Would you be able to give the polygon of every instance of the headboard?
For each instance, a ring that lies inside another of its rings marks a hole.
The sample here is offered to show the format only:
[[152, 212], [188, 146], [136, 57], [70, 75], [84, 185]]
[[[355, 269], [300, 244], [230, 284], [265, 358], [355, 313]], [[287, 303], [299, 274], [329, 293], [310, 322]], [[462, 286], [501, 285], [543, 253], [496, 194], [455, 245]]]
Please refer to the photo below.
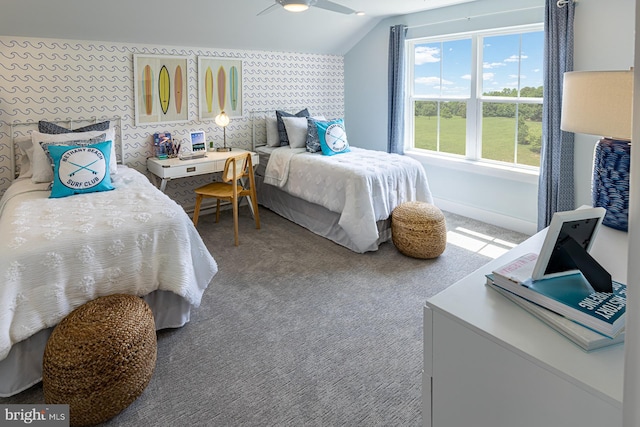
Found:
[[[73, 129], [100, 122], [106, 121], [110, 121], [110, 127], [114, 128], [115, 132], [115, 141], [113, 141], [116, 147], [117, 163], [122, 163], [124, 157], [124, 153], [122, 141], [122, 132], [121, 117], [117, 116], [115, 117], [108, 117], [102, 118], [94, 117], [86, 119], [47, 120], [47, 121], [73, 130]], [[32, 130], [38, 130], [38, 121], [28, 121], [22, 122], [18, 121], [14, 121], [9, 124], [11, 128], [10, 161], [11, 168], [14, 180], [18, 174], [16, 158], [16, 138], [28, 136]]]

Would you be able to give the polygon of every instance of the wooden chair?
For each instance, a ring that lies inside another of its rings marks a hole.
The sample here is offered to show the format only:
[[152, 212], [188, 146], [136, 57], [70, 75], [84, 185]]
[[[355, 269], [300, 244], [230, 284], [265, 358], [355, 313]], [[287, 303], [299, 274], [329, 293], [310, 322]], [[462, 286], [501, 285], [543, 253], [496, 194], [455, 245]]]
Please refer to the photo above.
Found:
[[[238, 205], [241, 197], [246, 196], [250, 198], [250, 207], [252, 207], [257, 229], [260, 229], [260, 223], [257, 202], [257, 198], [252, 160], [252, 156], [250, 152], [231, 157], [226, 160], [221, 182], [214, 182], [198, 188], [195, 191], [196, 195], [196, 201], [193, 219], [194, 226], [197, 226], [202, 199], [206, 198], [217, 198], [216, 215], [216, 223], [219, 223], [220, 205], [220, 200], [228, 200], [232, 205], [233, 210], [234, 226], [235, 245], [239, 246], [238, 225]], [[249, 187], [247, 187], [245, 182], [248, 177]]]

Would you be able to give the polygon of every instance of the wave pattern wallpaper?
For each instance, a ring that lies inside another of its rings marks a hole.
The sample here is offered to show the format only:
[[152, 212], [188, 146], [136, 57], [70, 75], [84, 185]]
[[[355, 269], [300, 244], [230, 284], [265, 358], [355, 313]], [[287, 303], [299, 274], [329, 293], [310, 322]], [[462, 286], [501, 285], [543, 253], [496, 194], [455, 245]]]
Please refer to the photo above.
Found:
[[[323, 115], [328, 118], [342, 117], [344, 113], [344, 62], [342, 56], [261, 51], [175, 47], [118, 43], [8, 37], [0, 37], [0, 196], [12, 181], [10, 150], [12, 136], [11, 122], [36, 122], [40, 120], [71, 120], [120, 117], [124, 164], [146, 173], [146, 159], [153, 155], [151, 136], [158, 132], [169, 132], [178, 140], [188, 139], [190, 132], [200, 130], [206, 133], [207, 141], [213, 140], [216, 146], [223, 146], [223, 130], [212, 120], [200, 119], [198, 93], [198, 57], [211, 57], [242, 61], [242, 81], [241, 116], [233, 118], [226, 130], [227, 145], [251, 150], [253, 137], [251, 112], [283, 109], [294, 112], [306, 107], [314, 115]], [[159, 123], [135, 125], [134, 56], [143, 54], [186, 57], [188, 69], [182, 74], [185, 78], [186, 102], [181, 108], [188, 112], [188, 121], [176, 123]], [[166, 193], [186, 208], [192, 207], [195, 199], [192, 189], [213, 178], [209, 176], [169, 181]], [[264, 142], [265, 132], [256, 131], [258, 142]], [[263, 120], [258, 126], [264, 126]]]

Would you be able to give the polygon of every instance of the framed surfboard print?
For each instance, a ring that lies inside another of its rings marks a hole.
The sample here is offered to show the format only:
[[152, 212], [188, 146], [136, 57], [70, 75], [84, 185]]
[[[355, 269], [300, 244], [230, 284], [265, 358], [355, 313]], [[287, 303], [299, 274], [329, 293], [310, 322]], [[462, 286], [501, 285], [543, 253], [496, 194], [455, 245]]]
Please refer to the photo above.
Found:
[[242, 117], [242, 60], [238, 59], [198, 56], [198, 90], [199, 120], [212, 120], [223, 111], [231, 118], [238, 117]]
[[135, 126], [160, 123], [172, 123], [185, 122], [189, 120], [188, 101], [188, 56], [171, 56], [134, 54], [134, 87], [135, 109]]

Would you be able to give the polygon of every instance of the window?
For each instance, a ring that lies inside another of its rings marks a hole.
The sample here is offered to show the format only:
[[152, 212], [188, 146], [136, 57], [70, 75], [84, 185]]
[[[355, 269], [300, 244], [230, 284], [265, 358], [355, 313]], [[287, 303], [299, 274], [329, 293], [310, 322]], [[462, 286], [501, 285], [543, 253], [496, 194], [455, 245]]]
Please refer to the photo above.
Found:
[[542, 127], [543, 77], [543, 29], [541, 25], [530, 26], [465, 34], [444, 37], [412, 40], [408, 42], [409, 59], [408, 112], [408, 127], [406, 131], [412, 148], [440, 154], [531, 169], [539, 167]]

